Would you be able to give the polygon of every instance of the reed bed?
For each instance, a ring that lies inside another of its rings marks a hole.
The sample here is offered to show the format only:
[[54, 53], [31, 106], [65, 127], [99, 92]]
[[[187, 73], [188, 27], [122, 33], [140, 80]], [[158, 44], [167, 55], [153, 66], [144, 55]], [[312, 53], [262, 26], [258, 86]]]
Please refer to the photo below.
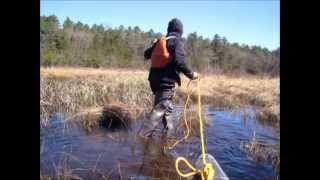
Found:
[[[86, 130], [90, 132], [95, 128], [100, 125], [104, 126], [109, 128], [114, 125], [122, 128], [130, 125], [130, 121], [136, 120], [144, 111], [148, 112], [152, 107], [153, 101], [153, 96], [147, 80], [148, 76], [148, 72], [139, 70], [109, 69], [75, 68], [67, 68], [63, 67], [47, 68], [41, 67], [40, 72], [41, 76], [40, 81], [41, 98], [40, 103], [40, 121], [41, 127], [46, 126], [51, 114], [57, 112], [61, 112], [65, 114], [66, 120], [78, 117], [82, 119], [81, 123]], [[217, 107], [226, 108], [236, 108], [246, 106], [252, 106], [256, 108], [258, 118], [264, 121], [279, 124], [280, 120], [280, 99], [279, 78], [273, 78], [265, 76], [245, 76], [235, 77], [224, 75], [217, 75], [202, 75], [201, 81], [201, 87], [202, 103]], [[269, 149], [254, 138], [251, 143], [241, 143], [241, 148], [253, 156], [263, 160], [271, 160], [275, 167], [278, 168], [280, 164], [279, 156], [275, 156], [281, 150]], [[198, 136], [199, 124], [197, 120], [197, 99], [196, 82], [191, 82], [191, 101], [187, 113], [187, 121], [190, 128], [190, 136]], [[64, 160], [59, 162], [55, 171], [55, 179], [75, 179], [80, 178], [74, 175], [74, 171]], [[184, 105], [186, 97], [186, 86], [189, 80], [182, 76], [182, 86], [177, 88], [175, 98], [175, 102]], [[143, 173], [155, 177], [159, 177], [159, 175], [170, 178], [174, 177], [174, 172], [164, 171], [159, 171], [152, 169], [145, 168]], [[165, 164], [170, 165], [169, 161], [150, 160], [149, 163], [156, 167], [165, 167]], [[101, 179], [106, 179], [110, 176], [96, 171], [92, 171], [93, 174]], [[179, 117], [179, 126], [185, 127], [183, 112]], [[52, 178], [40, 173], [40, 179], [50, 179]], [[121, 168], [116, 167], [112, 172], [121, 171]], [[201, 112], [204, 120], [206, 122], [205, 112]]]
[[101, 127], [112, 130], [121, 129], [129, 129], [131, 125], [131, 123], [139, 117], [143, 112], [144, 111], [140, 108], [132, 108], [127, 105], [123, 104], [112, 104], [108, 105], [105, 105], [104, 107], [88, 109], [85, 113], [81, 113], [78, 119], [82, 119], [82, 125], [84, 129], [88, 132], [92, 132], [95, 128], [100, 127]]
[[[112, 104], [122, 103], [132, 107], [150, 109], [152, 106], [153, 96], [148, 83], [148, 72], [139, 70], [109, 69], [77, 68], [68, 68], [64, 67], [46, 68], [41, 67], [40, 72], [41, 76], [40, 81], [41, 98], [40, 105], [40, 113], [41, 125], [45, 125], [50, 115], [55, 112], [62, 112], [68, 114], [80, 112], [89, 107], [100, 107], [111, 103]], [[201, 82], [201, 91], [203, 104], [208, 104], [216, 107], [229, 108], [234, 108], [246, 106], [254, 106], [257, 111], [257, 117], [262, 120], [273, 122], [279, 125], [280, 117], [280, 95], [279, 78], [273, 78], [265, 76], [245, 76], [235, 77], [224, 75], [209, 75], [202, 75]], [[175, 99], [176, 103], [184, 103], [186, 95], [186, 86], [189, 80], [182, 75], [182, 86], [177, 88]], [[191, 83], [192, 91], [191, 100], [195, 102], [197, 101], [196, 81]]]
[[[124, 103], [131, 107], [144, 108], [148, 109], [152, 103], [152, 94], [149, 90], [149, 87], [147, 81], [147, 73], [135, 73], [119, 71], [117, 74], [115, 71], [87, 70], [88, 69], [71, 71], [73, 70], [69, 68], [63, 69], [59, 68], [55, 71], [51, 68], [45, 70], [41, 69], [40, 90], [41, 90], [40, 113], [41, 125], [45, 126], [50, 115], [55, 112], [62, 112], [67, 115], [71, 115], [80, 112], [85, 111], [86, 108], [91, 107], [99, 107], [111, 104]], [[96, 75], [90, 71], [97, 71]]]
[[[237, 108], [245, 106], [254, 106], [257, 111], [257, 118], [263, 120], [270, 121], [276, 124], [280, 122], [280, 85], [279, 78], [273, 78], [266, 76], [245, 76], [235, 77], [224, 75], [203, 75], [201, 82], [201, 90], [202, 100], [203, 104], [208, 104], [216, 107], [229, 108]], [[177, 96], [178, 101], [182, 103], [184, 100], [184, 95], [186, 91], [186, 85], [189, 80], [184, 77], [183, 79], [182, 88], [178, 89]], [[193, 101], [197, 101], [196, 81], [191, 84], [193, 88], [193, 92], [191, 98]]]
[[250, 142], [241, 141], [240, 145], [240, 149], [245, 152], [252, 158], [257, 162], [260, 163], [270, 162], [277, 173], [277, 175], [280, 170], [280, 145], [279, 143], [274, 145], [267, 144], [262, 142], [256, 138], [255, 131]]

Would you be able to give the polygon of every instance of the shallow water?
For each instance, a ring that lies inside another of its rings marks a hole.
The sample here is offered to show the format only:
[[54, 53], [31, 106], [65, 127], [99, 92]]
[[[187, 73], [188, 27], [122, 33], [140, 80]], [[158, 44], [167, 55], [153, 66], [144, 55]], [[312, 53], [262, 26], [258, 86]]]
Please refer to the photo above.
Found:
[[[109, 177], [109, 179], [118, 179], [119, 173], [123, 179], [146, 179], [146, 177], [150, 177], [162, 179], [179, 179], [175, 172], [173, 164], [176, 156], [179, 155], [187, 157], [193, 164], [200, 154], [199, 139], [195, 137], [190, 139], [187, 144], [179, 144], [173, 151], [163, 151], [161, 138], [156, 137], [149, 141], [146, 141], [136, 136], [138, 130], [142, 121], [137, 120], [129, 130], [111, 131], [104, 129], [96, 129], [93, 133], [88, 133], [81, 127], [79, 123], [65, 123], [62, 115], [57, 114], [51, 119], [48, 127], [41, 129], [40, 139], [41, 145], [41, 173], [52, 177], [63, 169], [68, 173], [87, 179]], [[254, 130], [256, 133], [256, 137], [268, 144], [275, 144], [279, 142], [278, 136], [276, 130], [270, 126], [262, 125], [254, 119], [254, 109], [247, 108], [241, 110], [237, 113], [212, 108], [205, 105], [205, 112], [210, 124], [206, 126], [207, 152], [215, 157], [226, 174], [231, 179], [276, 179], [275, 173], [272, 167], [271, 163], [257, 163], [249, 156], [244, 152], [240, 150], [240, 144], [241, 140], [250, 141]], [[175, 117], [183, 110], [180, 105], [175, 108]], [[242, 114], [246, 111], [246, 115]]]

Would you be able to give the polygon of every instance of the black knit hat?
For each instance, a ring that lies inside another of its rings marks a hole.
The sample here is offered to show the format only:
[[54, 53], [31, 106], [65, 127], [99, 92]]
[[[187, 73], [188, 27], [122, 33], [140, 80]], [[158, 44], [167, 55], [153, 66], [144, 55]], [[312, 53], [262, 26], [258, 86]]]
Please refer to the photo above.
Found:
[[174, 32], [179, 33], [181, 36], [183, 33], [183, 25], [181, 21], [179, 19], [175, 18], [171, 20], [168, 25], [167, 32], [167, 33]]

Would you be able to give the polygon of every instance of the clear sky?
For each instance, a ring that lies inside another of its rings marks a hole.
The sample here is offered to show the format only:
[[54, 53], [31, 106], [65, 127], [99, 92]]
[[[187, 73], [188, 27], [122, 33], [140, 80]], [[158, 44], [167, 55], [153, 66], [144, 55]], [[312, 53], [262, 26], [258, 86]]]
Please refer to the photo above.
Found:
[[188, 34], [194, 32], [206, 38], [212, 39], [216, 33], [227, 38], [229, 42], [238, 42], [239, 44], [258, 45], [273, 50], [280, 46], [280, 0], [256, 0], [246, 1], [242, 0], [228, 1], [156, 1], [79, 1], [70, 0], [68, 1], [48, 0], [41, 0], [41, 4], [40, 15], [56, 15], [61, 23], [68, 17], [75, 22], [79, 21], [89, 25], [98, 24], [102, 24], [113, 28], [122, 25], [126, 27], [131, 26], [131, 27], [138, 26], [144, 31], [148, 31], [152, 29], [156, 32], [166, 33], [167, 24], [172, 18], [177, 17], [183, 22], [184, 28], [184, 38]]

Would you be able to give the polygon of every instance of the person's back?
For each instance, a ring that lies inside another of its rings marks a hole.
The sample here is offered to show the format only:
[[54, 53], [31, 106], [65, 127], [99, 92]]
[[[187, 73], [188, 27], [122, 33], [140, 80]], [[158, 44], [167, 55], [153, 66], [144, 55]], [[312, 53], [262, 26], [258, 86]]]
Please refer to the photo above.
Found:
[[[185, 60], [185, 54], [183, 48], [183, 41], [181, 37], [183, 32], [183, 25], [178, 19], [174, 19], [169, 22], [167, 32], [168, 30], [167, 37], [174, 37], [167, 40], [167, 48], [170, 54], [171, 58], [171, 62], [166, 66], [162, 68], [158, 68], [152, 67], [150, 68], [149, 77], [148, 79], [150, 83], [151, 88], [154, 94], [157, 90], [170, 89], [174, 88], [176, 82], [180, 87], [181, 81], [179, 75], [180, 72], [184, 73], [187, 77], [191, 79], [193, 77], [193, 73], [190, 68], [186, 65]], [[147, 49], [144, 54], [146, 59], [150, 59], [152, 55], [153, 50], [157, 43], [153, 43], [152, 47]]]
[[[155, 128], [159, 123], [161, 119], [166, 130], [173, 130], [173, 125], [171, 115], [173, 108], [173, 99], [175, 84], [176, 82], [180, 87], [181, 81], [179, 74], [181, 72], [189, 78], [191, 79], [195, 79], [199, 76], [194, 72], [185, 64], [185, 54], [183, 48], [183, 41], [181, 37], [183, 32], [183, 26], [180, 20], [175, 18], [170, 21], [168, 27], [167, 32], [167, 36], [166, 47], [169, 53], [170, 57], [169, 63], [162, 67], [155, 67], [151, 66], [148, 78], [150, 85], [152, 91], [155, 96], [154, 103], [154, 107], [150, 115], [150, 122], [147, 123], [147, 128], [143, 131], [142, 136], [147, 136], [151, 135]], [[152, 58], [153, 52], [157, 45], [159, 41], [155, 40], [151, 46], [143, 52], [146, 60]]]

